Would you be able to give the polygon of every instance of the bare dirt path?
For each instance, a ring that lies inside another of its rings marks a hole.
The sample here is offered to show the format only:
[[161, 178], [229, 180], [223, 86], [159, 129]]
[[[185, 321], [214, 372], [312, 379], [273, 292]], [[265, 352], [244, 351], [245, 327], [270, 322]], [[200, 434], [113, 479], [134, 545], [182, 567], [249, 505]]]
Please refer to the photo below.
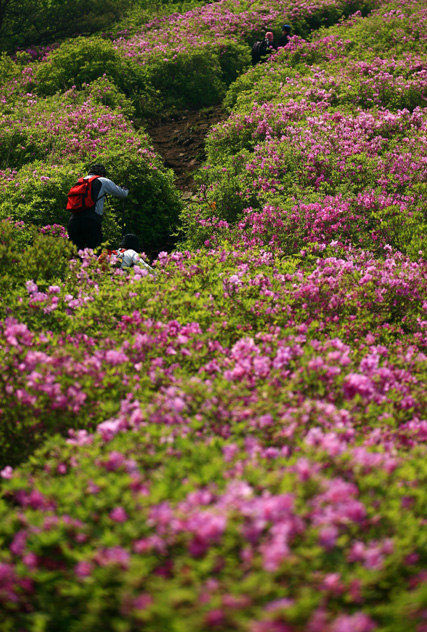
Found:
[[194, 173], [205, 160], [205, 138], [210, 128], [221, 120], [225, 119], [225, 114], [220, 105], [194, 111], [185, 111], [162, 122], [147, 127], [147, 132], [151, 137], [155, 151], [163, 159], [165, 166], [173, 170], [176, 177], [175, 184], [182, 193], [184, 199], [190, 197], [195, 192]]

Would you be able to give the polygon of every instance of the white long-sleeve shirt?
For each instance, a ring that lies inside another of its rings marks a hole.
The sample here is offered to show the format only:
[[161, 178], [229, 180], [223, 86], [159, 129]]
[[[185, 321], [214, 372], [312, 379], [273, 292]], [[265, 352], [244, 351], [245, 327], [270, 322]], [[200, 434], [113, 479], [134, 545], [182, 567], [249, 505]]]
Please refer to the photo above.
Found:
[[131, 249], [120, 249], [118, 252], [118, 257], [121, 262], [120, 268], [132, 267], [136, 265], [142, 267], [155, 274], [155, 272], [141, 257], [135, 250]]
[[[103, 213], [104, 203], [106, 194], [112, 195], [119, 198], [124, 198], [128, 196], [129, 191], [116, 185], [113, 181], [105, 177], [99, 177], [98, 180], [101, 184], [97, 200], [95, 206], [95, 212], [102, 217]], [[84, 177], [87, 179], [94, 176], [93, 174], [90, 174]]]

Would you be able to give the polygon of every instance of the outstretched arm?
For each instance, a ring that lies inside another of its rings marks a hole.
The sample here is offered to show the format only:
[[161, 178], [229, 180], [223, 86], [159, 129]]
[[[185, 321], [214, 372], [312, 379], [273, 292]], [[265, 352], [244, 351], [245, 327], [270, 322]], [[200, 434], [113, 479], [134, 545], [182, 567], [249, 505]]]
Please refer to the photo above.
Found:
[[127, 188], [123, 188], [118, 186], [112, 181], [107, 178], [102, 178], [103, 184], [103, 193], [106, 194], [112, 195], [116, 197], [123, 198], [127, 197], [129, 192]]

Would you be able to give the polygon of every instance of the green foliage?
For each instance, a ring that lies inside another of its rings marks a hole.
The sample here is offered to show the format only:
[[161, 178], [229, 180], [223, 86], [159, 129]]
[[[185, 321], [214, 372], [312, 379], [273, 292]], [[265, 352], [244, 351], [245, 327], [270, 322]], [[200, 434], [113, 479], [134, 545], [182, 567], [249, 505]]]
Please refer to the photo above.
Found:
[[15, 64], [11, 58], [4, 53], [0, 54], [0, 84], [5, 83], [11, 79], [17, 77], [19, 73], [19, 67]]
[[76, 34], [85, 35], [101, 31], [110, 27], [124, 15], [132, 5], [132, 0], [93, 0], [89, 3], [79, 0], [40, 0], [36, 3], [23, 0], [10, 0], [2, 4], [2, 10], [0, 16], [0, 49], [11, 52], [20, 47], [26, 48], [31, 46], [48, 45]]
[[243, 72], [249, 68], [251, 63], [250, 50], [245, 44], [234, 41], [230, 39], [224, 39], [223, 41], [219, 40], [216, 43], [219, 48], [218, 52], [220, 65], [222, 73], [222, 79], [226, 86], [230, 86]]
[[[36, 67], [33, 90], [40, 95], [51, 95], [75, 86], [84, 92], [89, 89], [93, 94], [104, 89], [101, 82], [108, 81], [111, 87], [101, 101], [114, 108], [119, 101], [119, 96], [122, 92], [140, 117], [147, 118], [186, 108], [197, 108], [219, 103], [225, 94], [227, 86], [249, 65], [249, 51], [245, 45], [223, 39], [214, 46], [196, 47], [174, 54], [173, 60], [166, 59], [161, 51], [151, 55], [148, 63], [142, 65], [135, 59], [123, 57], [114, 47], [113, 43], [105, 39], [80, 37], [64, 43], [50, 54], [47, 60]], [[125, 109], [129, 113], [129, 104]]]
[[[179, 195], [174, 186], [172, 173], [164, 168], [161, 161], [151, 149], [148, 138], [143, 131], [136, 132], [123, 115], [132, 112], [132, 105], [104, 76], [92, 84], [84, 86], [82, 91], [70, 90], [63, 96], [55, 96], [38, 100], [31, 95], [8, 114], [0, 118], [0, 125], [3, 142], [0, 146], [0, 156], [6, 169], [1, 173], [0, 192], [0, 218], [10, 217], [39, 225], [58, 223], [66, 226], [70, 216], [65, 209], [69, 190], [79, 177], [86, 174], [90, 164], [97, 161], [106, 164], [110, 176], [116, 184], [129, 187], [130, 195], [124, 202], [109, 197], [105, 205], [104, 237], [112, 246], [116, 246], [125, 224], [126, 231], [137, 233], [147, 252], [157, 251], [171, 244], [181, 206]], [[118, 108], [114, 110], [104, 105], [105, 101]]]
[[135, 113], [135, 107], [131, 99], [126, 97], [115, 84], [105, 74], [87, 85], [83, 85], [81, 90], [73, 92], [74, 103], [82, 103], [90, 98], [92, 102], [101, 104], [113, 110], [119, 110], [128, 118], [132, 118]]
[[309, 39], [312, 34], [322, 28], [326, 29], [335, 24], [341, 19], [347, 17], [356, 11], [360, 11], [363, 15], [367, 15], [377, 4], [376, 0], [362, 0], [362, 2], [353, 2], [346, 2], [325, 4], [324, 6], [316, 7], [306, 15], [297, 15], [292, 21], [292, 27], [293, 33], [305, 39]]
[[[47, 284], [63, 281], [68, 271], [69, 259], [74, 250], [72, 244], [66, 240], [49, 235], [40, 234], [36, 226], [19, 221], [15, 224], [9, 220], [0, 220], [0, 286], [3, 296], [9, 292], [11, 296], [20, 296], [25, 290], [25, 283], [31, 279], [43, 287]], [[12, 314], [11, 310], [6, 309], [6, 313]]]
[[317, 40], [327, 35], [335, 35], [352, 39], [348, 51], [348, 57], [354, 59], [371, 59], [377, 55], [384, 57], [390, 52], [394, 57], [398, 57], [407, 52], [413, 53], [425, 51], [424, 24], [417, 14], [424, 10], [425, 6], [422, 0], [414, 0], [414, 2], [402, 4], [398, 2], [387, 2], [376, 8], [369, 16], [368, 20], [363, 19], [362, 15], [352, 16], [349, 24], [335, 24], [326, 30], [321, 28], [313, 35], [313, 39]]
[[381, 236], [382, 241], [388, 243], [396, 249], [406, 253], [415, 261], [421, 256], [426, 256], [427, 250], [427, 220], [425, 212], [418, 210], [409, 213], [407, 217], [402, 217], [402, 213], [393, 205], [372, 214], [372, 221]]
[[132, 4], [126, 14], [122, 15], [119, 21], [111, 25], [109, 29], [108, 35], [114, 38], [133, 31], [153, 19], [169, 15], [175, 13], [184, 13], [193, 9], [209, 3], [205, 0], [132, 0]]
[[177, 53], [172, 63], [165, 62], [161, 56], [153, 56], [145, 69], [148, 84], [153, 86], [159, 96], [160, 100], [168, 110], [181, 109], [187, 107], [204, 107], [220, 101], [225, 93], [225, 86], [221, 79], [221, 69], [217, 55], [213, 49], [204, 49], [195, 48], [188, 51]]
[[135, 81], [132, 71], [133, 67], [115, 50], [112, 42], [101, 38], [78, 37], [78, 38], [66, 41], [61, 46], [50, 53], [48, 60], [38, 66], [35, 77], [36, 91], [42, 95], [51, 95], [58, 91], [65, 91], [74, 85], [80, 88], [84, 85], [106, 75], [112, 83], [125, 92], [131, 92], [130, 87]]
[[74, 171], [68, 166], [52, 166], [36, 160], [28, 164], [24, 164], [20, 169], [18, 178], [19, 186], [16, 186], [16, 181], [10, 183], [3, 188], [0, 200], [0, 218], [6, 218], [10, 217], [18, 221], [41, 226], [47, 224], [64, 224], [65, 212], [68, 191], [76, 179], [78, 171]]

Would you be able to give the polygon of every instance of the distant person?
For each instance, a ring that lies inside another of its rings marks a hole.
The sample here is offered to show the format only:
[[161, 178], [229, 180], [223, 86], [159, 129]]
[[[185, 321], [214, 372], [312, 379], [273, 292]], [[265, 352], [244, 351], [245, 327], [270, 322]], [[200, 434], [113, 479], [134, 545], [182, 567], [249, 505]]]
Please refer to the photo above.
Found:
[[95, 249], [101, 245], [103, 239], [102, 234], [102, 222], [104, 201], [107, 194], [120, 198], [125, 198], [128, 194], [128, 189], [119, 187], [111, 180], [106, 177], [106, 168], [100, 164], [95, 164], [90, 167], [88, 175], [79, 179], [76, 185], [69, 191], [67, 207], [71, 214], [67, 229], [70, 240], [75, 244], [78, 249], [90, 248]]
[[277, 45], [278, 48], [286, 46], [288, 44], [291, 30], [291, 28], [289, 24], [284, 24], [282, 27], [282, 34], [279, 38]]
[[274, 36], [272, 32], [267, 32], [263, 41], [258, 40], [253, 44], [251, 53], [252, 57], [252, 64], [254, 67], [257, 63], [261, 63], [265, 61], [270, 53], [277, 49], [274, 43]]
[[269, 31], [270, 32], [267, 32], [265, 36], [265, 40], [267, 41], [267, 49], [271, 51], [277, 49], [277, 47], [274, 43], [274, 36], [273, 32]]

